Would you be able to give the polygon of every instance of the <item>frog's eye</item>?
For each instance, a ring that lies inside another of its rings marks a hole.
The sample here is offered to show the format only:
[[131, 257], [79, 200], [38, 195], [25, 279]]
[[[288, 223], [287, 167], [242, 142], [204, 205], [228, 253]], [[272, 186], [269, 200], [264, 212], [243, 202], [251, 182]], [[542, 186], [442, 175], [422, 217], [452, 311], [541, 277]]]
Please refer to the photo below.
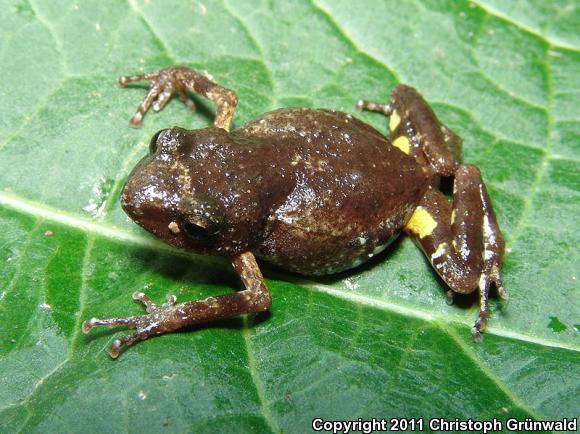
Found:
[[153, 136], [150, 142], [149, 149], [150, 153], [152, 154], [156, 152], [158, 148], [158, 140], [160, 136], [165, 130], [160, 130]]
[[186, 235], [188, 237], [193, 240], [203, 240], [217, 234], [218, 230], [217, 225], [210, 220], [204, 217], [200, 216], [190, 216], [181, 222], [181, 228]]

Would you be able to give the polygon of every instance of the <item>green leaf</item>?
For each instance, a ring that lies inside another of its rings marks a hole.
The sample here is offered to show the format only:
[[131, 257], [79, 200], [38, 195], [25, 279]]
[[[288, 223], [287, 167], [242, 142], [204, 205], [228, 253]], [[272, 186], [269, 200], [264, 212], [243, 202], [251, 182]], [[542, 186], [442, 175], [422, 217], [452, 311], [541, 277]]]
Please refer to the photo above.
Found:
[[[576, 1], [412, 1], [358, 2], [321, 0], [288, 2], [180, 1], [82, 1], [1, 0], [0, 89], [0, 432], [307, 432], [314, 417], [333, 420], [407, 417], [557, 419], [578, 416], [580, 390], [579, 329], [580, 104], [580, 11]], [[464, 138], [464, 160], [480, 166], [508, 244], [503, 276], [511, 298], [508, 306], [493, 302], [491, 322], [482, 345], [471, 343], [469, 328], [478, 310], [473, 298], [452, 306], [446, 305], [443, 286], [411, 241], [405, 238], [367, 265], [339, 277], [308, 280], [264, 268], [274, 300], [269, 316], [232, 320], [139, 343], [113, 362], [104, 350], [120, 330], [80, 333], [80, 323], [91, 316], [139, 314], [143, 311], [129, 296], [143, 289], [156, 301], [173, 292], [183, 301], [226, 293], [238, 284], [227, 262], [180, 253], [158, 242], [127, 219], [119, 207], [119, 191], [133, 165], [145, 154], [149, 137], [157, 130], [174, 124], [195, 128], [209, 125], [213, 107], [204, 101], [194, 117], [176, 100], [160, 114], [148, 113], [140, 130], [128, 129], [128, 120], [145, 92], [141, 89], [120, 90], [115, 83], [118, 76], [167, 66], [176, 62], [209, 71], [216, 81], [237, 91], [240, 100], [235, 119], [236, 126], [274, 108], [293, 105], [333, 108], [351, 112], [384, 132], [387, 121], [377, 114], [353, 112], [357, 98], [385, 99], [397, 81], [416, 86], [432, 104], [441, 119]]]

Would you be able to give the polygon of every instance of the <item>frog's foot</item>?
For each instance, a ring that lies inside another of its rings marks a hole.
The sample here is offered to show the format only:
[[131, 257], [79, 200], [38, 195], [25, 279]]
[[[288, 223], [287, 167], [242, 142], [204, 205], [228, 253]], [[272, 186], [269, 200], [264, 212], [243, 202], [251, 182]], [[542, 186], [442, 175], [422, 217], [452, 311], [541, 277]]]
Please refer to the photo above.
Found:
[[241, 314], [262, 312], [268, 309], [271, 303], [271, 298], [252, 252], [245, 252], [233, 258], [232, 263], [246, 289], [235, 293], [177, 304], [175, 296], [171, 295], [167, 296], [167, 302], [161, 305], [156, 305], [142, 292], [133, 293], [133, 299], [140, 301], [145, 307], [148, 314], [140, 316], [120, 317], [101, 319], [93, 318], [84, 322], [82, 326], [83, 333], [88, 333], [94, 326], [112, 326], [123, 325], [136, 330], [133, 334], [114, 341], [109, 347], [108, 352], [112, 358], [118, 358], [121, 348], [156, 335], [174, 331], [187, 326], [201, 324], [234, 316]]
[[[141, 292], [135, 292], [132, 296], [133, 300], [140, 301], [145, 307], [147, 313], [153, 313], [160, 308], [159, 307], [151, 301], [151, 300], [145, 293]], [[173, 306], [176, 304], [176, 296], [172, 294], [168, 294], [166, 297], [166, 302], [160, 307], [165, 308]]]
[[166, 104], [174, 92], [173, 84], [169, 76], [165, 73], [165, 69], [161, 71], [129, 76], [123, 76], [119, 78], [118, 82], [121, 87], [125, 87], [129, 83], [145, 80], [149, 81], [149, 87], [148, 92], [143, 100], [140, 104], [135, 114], [130, 121], [130, 125], [135, 128], [139, 127], [145, 114], [152, 105], [155, 111], [160, 111]]
[[473, 166], [461, 165], [455, 174], [453, 203], [449, 202], [445, 195], [433, 187], [429, 187], [407, 224], [405, 229], [420, 246], [435, 270], [454, 293], [468, 294], [478, 290], [480, 298], [480, 310], [471, 332], [474, 340], [478, 342], [482, 340], [481, 333], [484, 329], [489, 315], [489, 290], [494, 285], [500, 298], [507, 298], [507, 293], [503, 286], [499, 270], [504, 250], [504, 243], [484, 185], [479, 170]]
[[136, 113], [130, 121], [131, 127], [139, 127], [145, 114], [151, 106], [156, 111], [162, 110], [172, 96], [177, 94], [190, 110], [195, 110], [195, 103], [189, 98], [188, 91], [199, 94], [213, 101], [216, 105], [216, 115], [214, 121], [214, 126], [229, 130], [237, 100], [235, 92], [218, 85], [205, 76], [192, 69], [181, 66], [174, 66], [157, 71], [138, 75], [120, 77], [118, 81], [123, 88], [130, 83], [145, 80], [149, 82], [148, 92], [138, 108]]
[[489, 315], [489, 290], [490, 282], [488, 276], [483, 273], [479, 281], [480, 304], [480, 308], [478, 316], [471, 329], [472, 338], [476, 342], [481, 342], [483, 338], [482, 339], [481, 332], [485, 329]]
[[148, 315], [124, 317], [116, 317], [103, 319], [93, 318], [84, 322], [82, 326], [82, 330], [86, 335], [94, 326], [113, 326], [124, 325], [137, 331], [132, 334], [116, 340], [110, 345], [108, 352], [112, 358], [117, 358], [123, 346], [129, 346], [140, 340], [144, 340], [151, 336], [156, 335], [175, 330], [173, 317], [176, 315], [176, 297], [173, 295], [167, 295], [167, 302], [159, 306], [153, 303], [148, 296], [141, 292], [135, 292], [132, 297], [135, 300], [139, 301], [144, 305]]
[[503, 300], [508, 300], [509, 298], [508, 294], [503, 285], [499, 270], [499, 266], [498, 262], [494, 262], [490, 267], [483, 272], [479, 281], [480, 303], [480, 310], [477, 318], [471, 330], [472, 335], [474, 342], [481, 342], [482, 340], [481, 332], [485, 329], [489, 315], [489, 308], [488, 301], [490, 288], [492, 284], [495, 288], [499, 297]]

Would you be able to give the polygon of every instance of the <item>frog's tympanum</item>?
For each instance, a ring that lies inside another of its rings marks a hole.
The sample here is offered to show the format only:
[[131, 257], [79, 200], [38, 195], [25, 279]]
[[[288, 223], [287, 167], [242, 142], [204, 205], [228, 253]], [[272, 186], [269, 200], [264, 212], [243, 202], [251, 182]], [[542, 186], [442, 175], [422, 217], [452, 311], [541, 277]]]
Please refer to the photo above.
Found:
[[[480, 171], [472, 165], [459, 164], [461, 138], [439, 122], [429, 105], [415, 89], [404, 85], [396, 86], [387, 105], [360, 100], [357, 108], [381, 112], [388, 117], [389, 138], [349, 114], [326, 109], [288, 108], [271, 111], [230, 132], [231, 122], [237, 102], [236, 94], [191, 69], [177, 66], [142, 75], [120, 77], [121, 86], [144, 79], [150, 81], [148, 93], [130, 123], [138, 127], [150, 105], [158, 112], [175, 93], [190, 108], [195, 108], [187, 92], [197, 93], [212, 100], [217, 106], [213, 127], [195, 130], [172, 128], [159, 131], [151, 140], [149, 152], [131, 172], [121, 194], [122, 207], [134, 221], [167, 243], [182, 249], [228, 257], [245, 288], [240, 292], [177, 304], [174, 296], [169, 296], [166, 304], [156, 305], [141, 291], [132, 296], [144, 304], [148, 314], [123, 318], [91, 319], [82, 324], [85, 333], [95, 326], [125, 325], [137, 331], [112, 343], [108, 353], [116, 358], [122, 346], [186, 326], [269, 309], [272, 300], [255, 258], [304, 275], [326, 275], [356, 267], [383, 250], [402, 230], [412, 237], [449, 289], [448, 294], [480, 292], [480, 312], [471, 330], [474, 339], [479, 341], [488, 316], [488, 293], [493, 284], [501, 298], [508, 297], [499, 276], [504, 244]], [[452, 202], [438, 189], [441, 177], [454, 177]]]

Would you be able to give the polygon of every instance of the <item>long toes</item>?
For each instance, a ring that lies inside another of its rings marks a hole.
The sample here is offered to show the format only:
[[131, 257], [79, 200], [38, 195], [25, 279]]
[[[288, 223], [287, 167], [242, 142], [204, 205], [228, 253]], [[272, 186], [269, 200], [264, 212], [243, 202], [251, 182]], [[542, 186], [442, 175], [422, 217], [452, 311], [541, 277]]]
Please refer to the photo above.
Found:
[[108, 352], [110, 356], [114, 359], [118, 357], [120, 350], [122, 346], [121, 340], [117, 339], [111, 343], [108, 349]]
[[477, 343], [481, 343], [483, 340], [483, 338], [481, 334], [479, 329], [474, 325], [471, 330], [472, 337], [473, 341]]
[[509, 299], [508, 291], [504, 288], [503, 284], [502, 279], [496, 267], [492, 272], [490, 278], [490, 283], [491, 281], [494, 285], [496, 289], [498, 295], [501, 299], [505, 300]]
[[383, 104], [365, 100], [358, 100], [356, 104], [356, 109], [359, 111], [365, 110], [377, 112], [381, 112], [387, 116], [391, 115], [393, 110], [391, 104]]
[[123, 347], [131, 345], [137, 341], [146, 339], [149, 335], [142, 331], [138, 331], [132, 334], [113, 341], [109, 347], [108, 350], [109, 355], [113, 358], [117, 358], [119, 356], [120, 352]]
[[136, 113], [130, 121], [130, 126], [131, 126], [136, 128], [140, 126], [142, 120], [145, 114], [153, 102], [157, 97], [161, 91], [160, 85], [152, 82], [147, 94], [140, 104], [138, 108]]
[[477, 319], [472, 327], [471, 331], [473, 340], [478, 343], [482, 342], [483, 338], [481, 332], [485, 329], [487, 322], [488, 313], [481, 310]]
[[83, 322], [82, 327], [82, 331], [86, 334], [93, 328], [97, 326], [109, 326], [124, 325], [131, 328], [137, 327], [138, 317], [132, 317], [128, 317], [120, 318], [118, 317], [102, 319], [96, 318], [92, 318]]
[[149, 313], [153, 312], [156, 308], [157, 307], [145, 293], [141, 292], [134, 292], [132, 295], [133, 300], [139, 301], [144, 305], [147, 312]]
[[82, 330], [84, 334], [87, 334], [94, 326], [94, 322], [93, 324], [94, 318], [90, 319], [92, 320], [87, 320], [82, 323]]
[[160, 74], [157, 72], [150, 72], [141, 74], [134, 75], [122, 76], [118, 78], [118, 83], [121, 87], [125, 87], [128, 84], [139, 81], [148, 80], [153, 80]]
[[135, 75], [131, 76], [122, 76], [118, 78], [118, 83], [121, 87], [125, 87], [126, 85], [130, 83], [145, 80], [144, 75]]
[[171, 97], [173, 92], [173, 91], [171, 87], [165, 87], [154, 102], [152, 104], [154, 111], [158, 112], [163, 109]]

